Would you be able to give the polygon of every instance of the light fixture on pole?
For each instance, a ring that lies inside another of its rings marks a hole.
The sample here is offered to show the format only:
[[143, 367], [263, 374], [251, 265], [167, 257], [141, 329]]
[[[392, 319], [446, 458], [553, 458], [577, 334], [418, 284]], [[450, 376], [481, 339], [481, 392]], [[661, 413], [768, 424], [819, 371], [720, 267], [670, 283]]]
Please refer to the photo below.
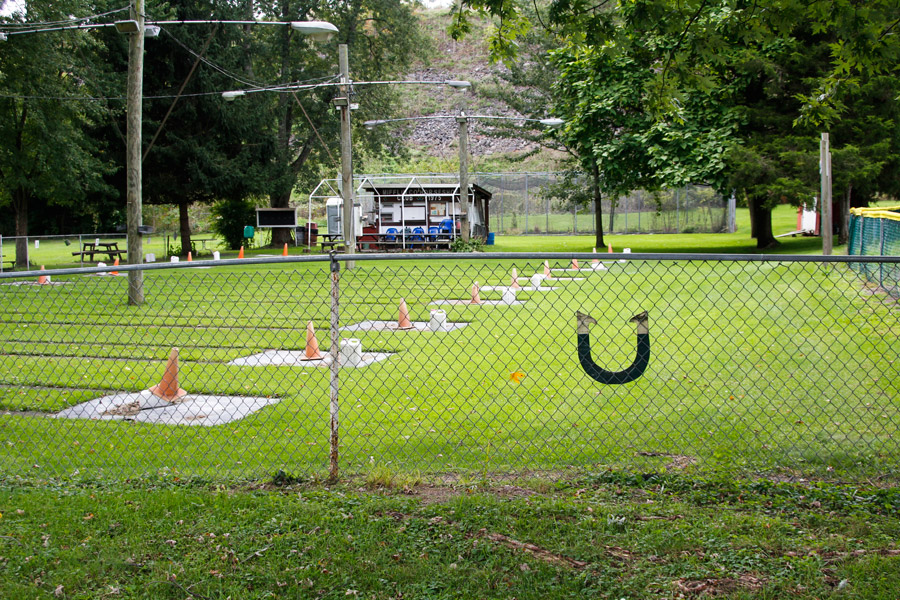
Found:
[[338, 31], [337, 27], [330, 23], [322, 21], [306, 21], [302, 22], [291, 22], [291, 28], [302, 34], [309, 36], [314, 41], [319, 42], [331, 40]]
[[222, 93], [222, 97], [225, 101], [229, 102], [233, 102], [237, 98], [245, 95], [246, 92], [242, 90], [237, 90], [235, 91], [226, 91]]

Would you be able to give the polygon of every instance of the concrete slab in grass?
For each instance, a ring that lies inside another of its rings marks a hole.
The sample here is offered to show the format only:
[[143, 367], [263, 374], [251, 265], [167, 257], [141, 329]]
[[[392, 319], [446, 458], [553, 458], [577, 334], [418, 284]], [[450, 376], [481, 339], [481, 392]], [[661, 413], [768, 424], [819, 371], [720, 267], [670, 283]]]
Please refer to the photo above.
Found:
[[278, 403], [278, 398], [189, 394], [173, 402], [162, 399], [147, 390], [140, 392], [122, 392], [105, 396], [66, 409], [56, 414], [56, 418], [102, 420], [125, 420], [137, 422], [171, 425], [187, 425], [210, 426], [225, 424], [244, 418], [268, 405]]
[[[330, 367], [332, 360], [330, 353], [323, 353], [323, 359], [306, 360], [303, 351], [269, 350], [264, 352], [232, 360], [228, 364], [234, 366], [285, 366], [319, 368]], [[347, 365], [342, 368], [361, 368], [387, 359], [394, 353], [378, 352], [363, 352], [361, 362], [356, 365]]]
[[[362, 322], [341, 327], [339, 331], [432, 331], [429, 326], [429, 322], [411, 322], [412, 327], [403, 329], [399, 327], [397, 321], [362, 321]], [[467, 326], [468, 322], [447, 322], [444, 329], [436, 331], [439, 332], [448, 332], [463, 328]]]

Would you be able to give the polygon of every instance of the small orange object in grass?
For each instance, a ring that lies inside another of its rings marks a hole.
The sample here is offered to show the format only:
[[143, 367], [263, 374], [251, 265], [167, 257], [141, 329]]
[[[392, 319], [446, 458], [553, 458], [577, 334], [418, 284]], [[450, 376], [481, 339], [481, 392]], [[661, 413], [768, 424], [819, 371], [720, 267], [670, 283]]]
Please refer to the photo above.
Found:
[[509, 379], [516, 383], [520, 383], [525, 377], [526, 375], [521, 369], [509, 374]]

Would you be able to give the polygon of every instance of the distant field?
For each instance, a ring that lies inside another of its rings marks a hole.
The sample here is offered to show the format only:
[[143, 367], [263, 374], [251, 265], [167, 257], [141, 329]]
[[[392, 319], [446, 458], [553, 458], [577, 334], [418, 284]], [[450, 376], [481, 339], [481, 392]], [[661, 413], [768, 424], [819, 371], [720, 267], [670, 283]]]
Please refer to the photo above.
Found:
[[[615, 252], [627, 247], [634, 252], [756, 253], [755, 240], [749, 237], [749, 216], [746, 208], [737, 211], [737, 232], [733, 234], [658, 234], [606, 235], [604, 241], [613, 245]], [[521, 252], [529, 251], [552, 252], [590, 252], [595, 244], [594, 235], [497, 235], [495, 246], [485, 246], [484, 251]], [[40, 247], [35, 249], [33, 241], [29, 244], [29, 258], [35, 269], [44, 266], [48, 269], [80, 266], [79, 258], [71, 255], [78, 250], [78, 236], [71, 236], [67, 246], [64, 239], [40, 240]], [[822, 251], [819, 237], [781, 237], [781, 244], [765, 253], [814, 253]], [[219, 250], [222, 258], [235, 258], [237, 253], [226, 249], [224, 243], [208, 233], [196, 233], [194, 240], [212, 240], [205, 243], [194, 242], [198, 251], [194, 258], [210, 259], [213, 250]], [[773, 227], [776, 234], [793, 231], [796, 224], [796, 208], [781, 205], [773, 213]], [[156, 254], [157, 261], [166, 260], [166, 236], [156, 234], [145, 240], [143, 252]], [[258, 247], [270, 239], [267, 232], [258, 232], [255, 241], [256, 248], [247, 248], [245, 254], [251, 256], [280, 254], [280, 249]], [[9, 270], [10, 264], [15, 258], [15, 244], [4, 238], [2, 248], [4, 270]], [[105, 242], [117, 241], [121, 250], [126, 248], [125, 238], [101, 238]], [[96, 262], [102, 260], [109, 263], [107, 258], [97, 254], [94, 262], [85, 266], [96, 266]], [[301, 254], [300, 248], [290, 246], [289, 254]], [[170, 247], [180, 248], [180, 244], [169, 238]], [[84, 235], [82, 241], [92, 241], [94, 236]], [[836, 247], [836, 253], [843, 253], [843, 247]], [[598, 252], [605, 252], [607, 248], [597, 248]], [[317, 246], [313, 253], [321, 252]]]

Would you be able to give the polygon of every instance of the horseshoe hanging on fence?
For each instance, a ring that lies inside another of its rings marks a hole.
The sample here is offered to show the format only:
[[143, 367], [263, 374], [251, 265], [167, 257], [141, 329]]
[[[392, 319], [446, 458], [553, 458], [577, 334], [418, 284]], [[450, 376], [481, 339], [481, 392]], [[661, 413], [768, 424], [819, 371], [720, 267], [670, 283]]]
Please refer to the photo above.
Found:
[[650, 347], [647, 310], [633, 317], [629, 320], [636, 323], [637, 343], [637, 349], [635, 358], [632, 364], [622, 371], [612, 372], [601, 368], [592, 360], [590, 345], [589, 326], [598, 322], [590, 316], [579, 311], [576, 313], [577, 329], [577, 350], [580, 363], [584, 370], [590, 377], [603, 384], [621, 384], [633, 381], [641, 376], [649, 363], [650, 353]]

